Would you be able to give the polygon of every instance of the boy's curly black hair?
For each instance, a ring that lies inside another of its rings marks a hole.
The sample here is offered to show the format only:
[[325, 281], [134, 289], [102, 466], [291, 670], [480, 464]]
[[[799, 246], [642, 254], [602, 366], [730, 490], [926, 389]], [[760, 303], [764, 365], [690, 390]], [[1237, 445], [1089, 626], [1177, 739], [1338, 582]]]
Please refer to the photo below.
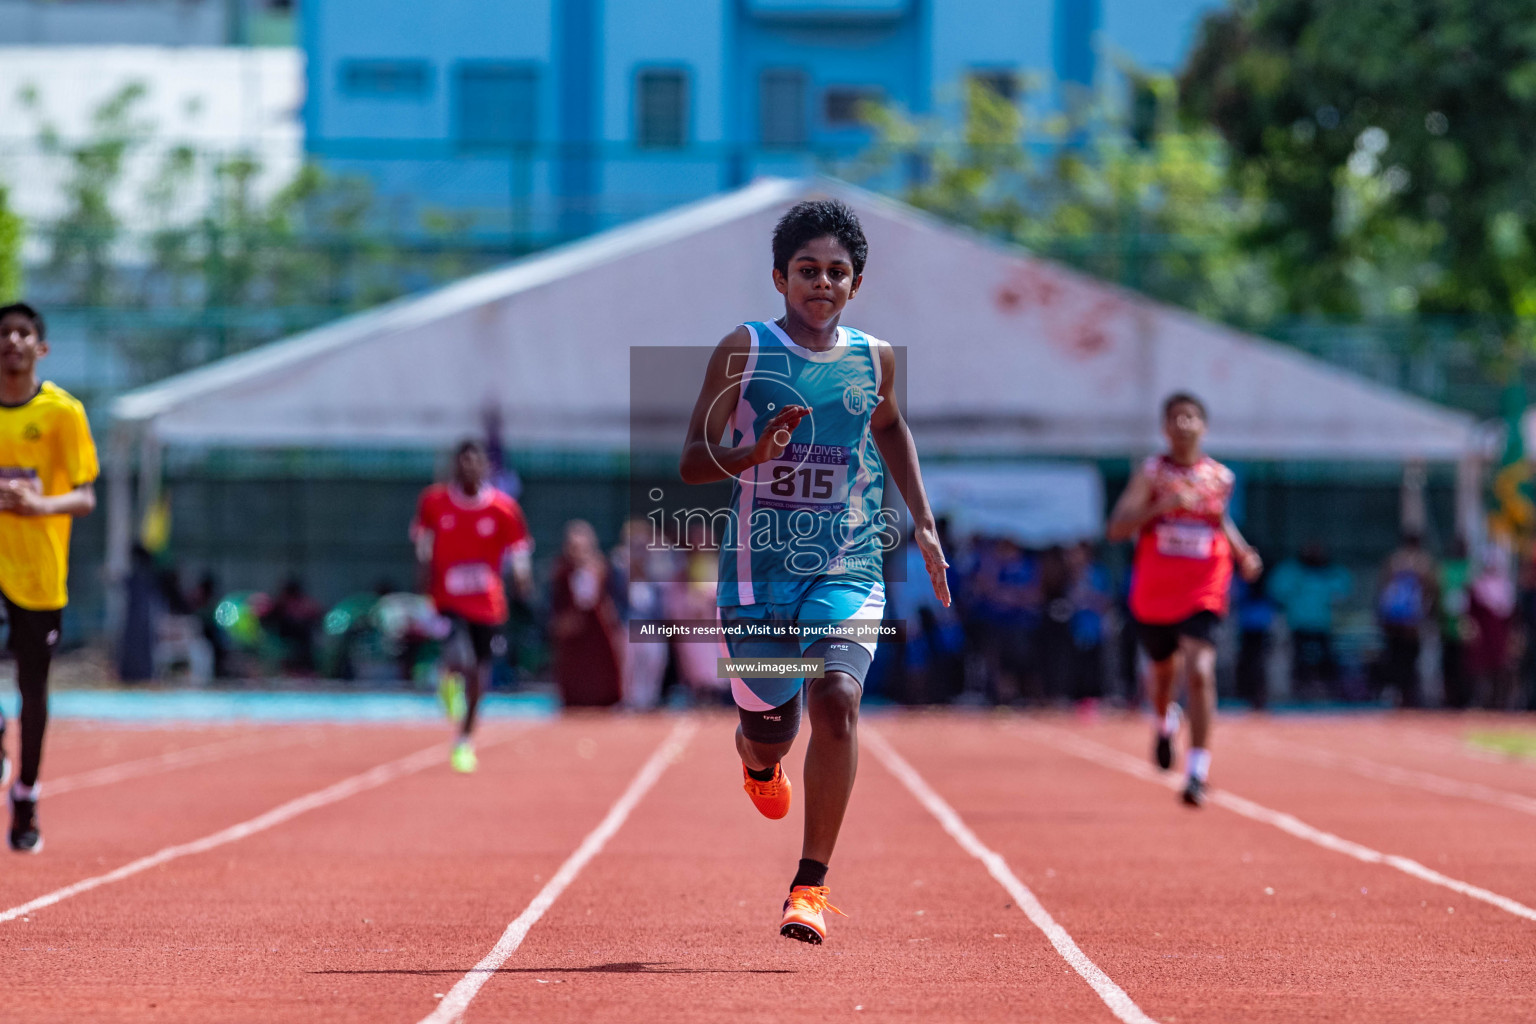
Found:
[[1187, 404], [1193, 406], [1197, 411], [1202, 421], [1208, 422], [1208, 415], [1205, 405], [1198, 397], [1188, 392], [1177, 392], [1168, 396], [1163, 403], [1163, 418], [1166, 420], [1178, 405]]
[[775, 228], [772, 241], [774, 268], [787, 275], [789, 261], [799, 249], [814, 239], [830, 236], [836, 239], [849, 253], [855, 276], [862, 274], [868, 256], [868, 245], [858, 218], [850, 208], [836, 200], [827, 199], [801, 202], [792, 207], [779, 221]]
[[39, 339], [46, 339], [46, 326], [41, 313], [29, 304], [22, 302], [14, 302], [0, 307], [0, 319], [13, 314], [24, 316], [32, 322]]

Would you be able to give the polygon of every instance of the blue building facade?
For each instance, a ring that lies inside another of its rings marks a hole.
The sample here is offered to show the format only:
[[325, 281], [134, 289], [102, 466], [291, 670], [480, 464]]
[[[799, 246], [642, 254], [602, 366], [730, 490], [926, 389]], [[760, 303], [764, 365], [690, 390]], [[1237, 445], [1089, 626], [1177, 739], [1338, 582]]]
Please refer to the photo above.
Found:
[[427, 6], [399, 0], [311, 0], [301, 6], [307, 66], [306, 147], [333, 170], [371, 178], [395, 227], [410, 232], [428, 221], [534, 245], [587, 233], [741, 184], [760, 174], [805, 174], [856, 156], [870, 140], [860, 114], [866, 101], [895, 104], [917, 115], [956, 116], [969, 78], [1048, 111], [1116, 85], [1121, 60], [1152, 70], [1172, 70], [1192, 43], [1200, 17], [1223, 0], [674, 0], [666, 5], [641, 0], [438, 0]]

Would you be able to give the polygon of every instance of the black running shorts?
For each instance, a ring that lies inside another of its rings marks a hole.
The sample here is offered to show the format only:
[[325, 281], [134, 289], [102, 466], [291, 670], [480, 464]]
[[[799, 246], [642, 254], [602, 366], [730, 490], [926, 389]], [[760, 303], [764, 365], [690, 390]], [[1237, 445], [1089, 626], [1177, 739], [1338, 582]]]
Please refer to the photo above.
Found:
[[1173, 656], [1178, 650], [1181, 639], [1186, 637], [1199, 642], [1214, 645], [1216, 633], [1223, 618], [1210, 610], [1203, 610], [1179, 622], [1168, 624], [1137, 623], [1138, 634], [1141, 644], [1153, 662], [1162, 662]]
[[484, 663], [506, 652], [506, 642], [501, 633], [502, 626], [475, 622], [453, 613], [447, 613], [445, 617], [451, 622], [452, 628], [446, 643], [447, 660], [457, 668], [466, 668], [470, 666], [458, 663], [468, 660], [465, 655], [471, 655], [476, 663]]

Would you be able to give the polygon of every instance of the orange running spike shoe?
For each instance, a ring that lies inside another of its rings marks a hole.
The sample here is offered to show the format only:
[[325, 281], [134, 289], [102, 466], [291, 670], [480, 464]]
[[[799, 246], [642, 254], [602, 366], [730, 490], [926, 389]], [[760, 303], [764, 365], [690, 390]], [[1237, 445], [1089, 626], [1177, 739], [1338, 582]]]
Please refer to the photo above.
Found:
[[828, 902], [829, 890], [826, 886], [799, 886], [792, 889], [784, 905], [784, 913], [780, 929], [782, 936], [813, 944], [822, 944], [827, 933], [823, 913], [828, 910], [846, 917], [843, 912]]
[[743, 764], [744, 788], [756, 808], [767, 818], [776, 820], [785, 817], [789, 811], [791, 803], [792, 789], [790, 782], [783, 772], [782, 765], [776, 765], [773, 779], [766, 783], [752, 778]]

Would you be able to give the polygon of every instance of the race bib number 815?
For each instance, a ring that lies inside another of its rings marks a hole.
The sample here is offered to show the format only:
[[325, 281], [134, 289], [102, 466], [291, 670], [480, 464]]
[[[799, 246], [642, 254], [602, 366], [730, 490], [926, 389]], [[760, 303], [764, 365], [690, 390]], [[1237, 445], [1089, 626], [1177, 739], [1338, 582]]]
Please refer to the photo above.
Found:
[[833, 509], [842, 507], [847, 503], [849, 476], [849, 448], [841, 446], [792, 444], [786, 448], [783, 458], [764, 463], [760, 469], [756, 503], [760, 506], [788, 509]]

